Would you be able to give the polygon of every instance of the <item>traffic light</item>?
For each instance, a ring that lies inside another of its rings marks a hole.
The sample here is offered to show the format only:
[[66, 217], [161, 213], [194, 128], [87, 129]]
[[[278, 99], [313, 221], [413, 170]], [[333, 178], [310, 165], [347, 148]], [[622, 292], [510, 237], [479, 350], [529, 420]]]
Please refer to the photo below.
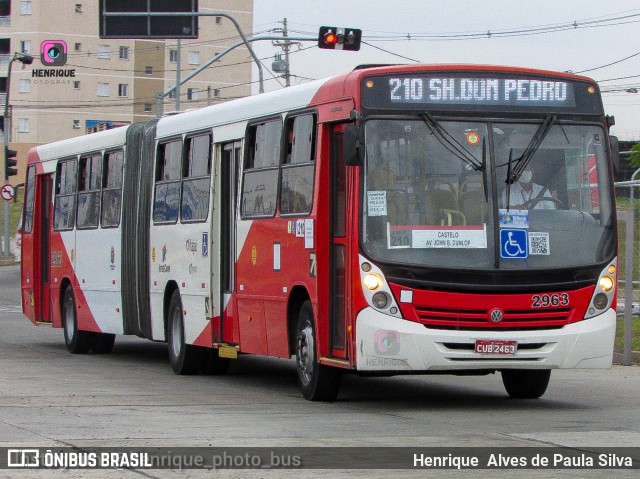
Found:
[[319, 32], [318, 43], [318, 47], [324, 49], [334, 49], [356, 51], [360, 50], [362, 31], [359, 29], [340, 27], [333, 27], [321, 26]]
[[9, 177], [17, 175], [17, 160], [13, 158], [15, 158], [17, 154], [17, 150], [11, 150], [5, 147], [5, 179], [8, 179]]

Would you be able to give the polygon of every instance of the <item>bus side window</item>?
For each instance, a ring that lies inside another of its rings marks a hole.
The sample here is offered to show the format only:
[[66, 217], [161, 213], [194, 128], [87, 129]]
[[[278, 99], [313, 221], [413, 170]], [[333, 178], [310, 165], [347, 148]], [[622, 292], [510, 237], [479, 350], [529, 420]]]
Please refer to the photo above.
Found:
[[247, 153], [245, 161], [243, 178], [241, 212], [242, 218], [274, 217], [276, 208], [277, 191], [282, 129], [281, 120], [277, 119], [250, 126], [247, 131]]
[[210, 183], [212, 148], [212, 138], [210, 134], [188, 137], [185, 141], [185, 151], [183, 169], [181, 216], [183, 222], [205, 221], [208, 215], [210, 192]]
[[24, 206], [24, 216], [22, 229], [22, 233], [31, 233], [33, 228], [34, 203], [35, 201], [35, 165], [30, 165], [27, 169]]
[[284, 215], [305, 215], [310, 213], [312, 208], [314, 184], [315, 134], [315, 127], [316, 123], [314, 114], [304, 114], [287, 120], [286, 125], [287, 150], [282, 169], [282, 178], [280, 196], [280, 213]]
[[153, 211], [153, 219], [154, 223], [175, 223], [178, 218], [180, 191], [181, 174], [182, 160], [182, 139], [177, 139], [159, 145], [158, 148], [156, 164], [156, 174], [155, 197]]
[[73, 229], [75, 216], [76, 204], [76, 177], [77, 163], [74, 159], [60, 161], [57, 166], [56, 171], [55, 202], [53, 226], [55, 230], [68, 230]]
[[123, 163], [124, 156], [122, 150], [118, 150], [105, 153], [104, 162], [104, 167], [102, 199], [102, 214], [101, 223], [103, 228], [114, 227], [119, 226], [120, 222], [121, 203], [122, 199]]
[[94, 228], [98, 226], [100, 211], [100, 190], [102, 181], [101, 176], [102, 171], [101, 158], [100, 154], [93, 155], [80, 158], [79, 166], [77, 219], [76, 220], [77, 228]]

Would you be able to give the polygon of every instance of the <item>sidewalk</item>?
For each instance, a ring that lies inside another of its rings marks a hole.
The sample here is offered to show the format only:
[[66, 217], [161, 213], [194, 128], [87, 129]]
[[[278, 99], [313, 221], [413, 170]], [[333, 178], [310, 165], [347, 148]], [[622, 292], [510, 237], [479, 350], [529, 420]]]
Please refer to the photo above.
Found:
[[8, 257], [2, 256], [0, 256], [0, 266], [19, 264], [19, 260], [18, 262], [13, 255], [12, 255]]

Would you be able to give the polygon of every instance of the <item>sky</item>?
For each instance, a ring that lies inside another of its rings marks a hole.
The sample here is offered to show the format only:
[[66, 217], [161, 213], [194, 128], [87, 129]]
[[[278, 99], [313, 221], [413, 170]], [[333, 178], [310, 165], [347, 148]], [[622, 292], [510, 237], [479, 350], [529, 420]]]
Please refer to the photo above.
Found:
[[[254, 0], [254, 36], [272, 34], [273, 29], [282, 28], [285, 17], [290, 36], [317, 38], [319, 27], [324, 25], [363, 29], [363, 43], [359, 52], [318, 49], [315, 42], [303, 42], [291, 48], [290, 63], [293, 84], [347, 72], [359, 64], [376, 63], [469, 63], [518, 66], [579, 73], [599, 81], [607, 114], [615, 116], [616, 124], [611, 131], [622, 140], [640, 140], [640, 5], [640, 0], [458, 0]], [[265, 91], [280, 88], [285, 82], [270, 70], [274, 54], [283, 51], [268, 41], [253, 42], [254, 51], [264, 64]], [[258, 80], [257, 68], [254, 67], [253, 80]], [[626, 92], [634, 87], [639, 93]], [[254, 94], [259, 89], [254, 82]]]

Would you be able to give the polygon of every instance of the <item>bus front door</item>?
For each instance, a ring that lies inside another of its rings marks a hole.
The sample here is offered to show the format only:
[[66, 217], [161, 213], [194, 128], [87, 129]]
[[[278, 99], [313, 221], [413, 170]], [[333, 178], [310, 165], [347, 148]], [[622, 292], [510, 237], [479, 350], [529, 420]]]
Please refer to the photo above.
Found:
[[[214, 328], [214, 342], [230, 344], [237, 343], [239, 339], [238, 332], [234, 330], [235, 308], [233, 297], [235, 290], [235, 264], [237, 252], [236, 247], [236, 222], [238, 191], [238, 184], [241, 156], [241, 142], [237, 141], [220, 145], [221, 162], [220, 183], [220, 233], [219, 257], [220, 319], [219, 328]], [[216, 274], [215, 266], [211, 273]]]
[[350, 282], [348, 265], [351, 259], [347, 232], [350, 226], [350, 219], [347, 213], [349, 205], [349, 180], [348, 169], [345, 164], [343, 148], [344, 134], [344, 125], [336, 125], [332, 133], [332, 139], [330, 189], [330, 223], [331, 227], [329, 268], [330, 309], [329, 313], [330, 323], [330, 355], [337, 359], [347, 359], [348, 353], [346, 339], [347, 319], [350, 313], [350, 292], [347, 286]]

